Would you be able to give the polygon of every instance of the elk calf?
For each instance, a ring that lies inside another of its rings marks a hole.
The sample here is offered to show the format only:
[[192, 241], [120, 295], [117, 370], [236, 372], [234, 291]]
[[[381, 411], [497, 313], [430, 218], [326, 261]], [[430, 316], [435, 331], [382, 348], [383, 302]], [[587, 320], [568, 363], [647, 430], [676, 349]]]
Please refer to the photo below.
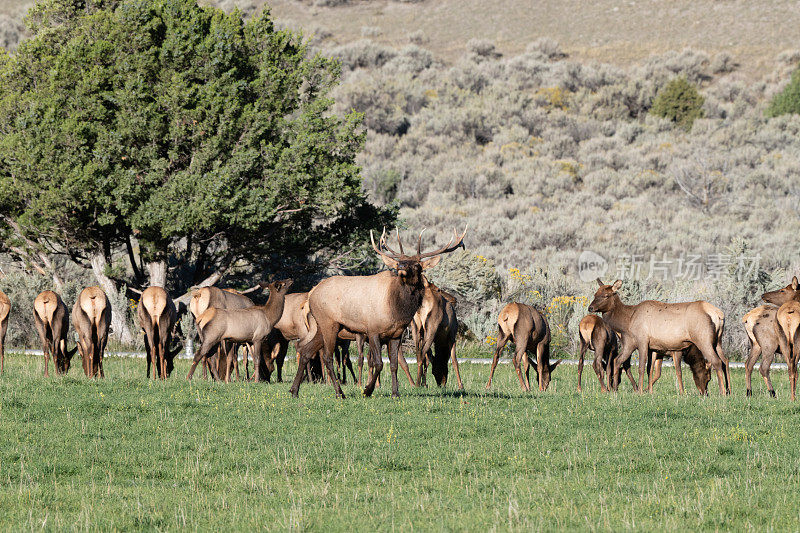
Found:
[[72, 324], [78, 335], [78, 349], [81, 355], [85, 374], [90, 378], [98, 376], [104, 377], [103, 364], [103, 358], [108, 336], [108, 331], [111, 320], [111, 308], [104, 292], [98, 286], [84, 288], [79, 295], [72, 311]]
[[426, 386], [426, 378], [428, 362], [432, 367], [432, 372], [438, 386], [446, 386], [448, 374], [448, 357], [452, 362], [455, 371], [459, 391], [464, 389], [460, 375], [456, 353], [456, 337], [458, 329], [458, 323], [454, 306], [456, 298], [429, 282], [424, 294], [421, 306], [415, 315], [411, 324], [412, 337], [416, 352], [418, 367], [417, 386]]
[[[247, 343], [252, 345], [254, 357], [258, 359], [255, 363], [254, 379], [259, 382], [262, 347], [274, 325], [281, 317], [284, 307], [285, 295], [292, 283], [291, 279], [269, 283], [269, 298], [265, 306], [255, 306], [243, 309], [221, 309], [212, 307], [203, 312], [197, 319], [198, 328], [202, 342], [201, 346], [195, 357], [187, 379], [191, 379], [196, 366], [203, 358], [207, 358], [220, 343], [225, 340], [237, 343]], [[272, 360], [268, 357], [266, 362], [268, 371], [272, 372]], [[217, 371], [212, 367], [212, 374]]]
[[[588, 314], [582, 318], [579, 324], [579, 339], [580, 349], [578, 367], [578, 383], [577, 388], [578, 392], [582, 392], [582, 373], [586, 349], [594, 351], [595, 355], [592, 365], [600, 383], [602, 393], [610, 390], [612, 364], [614, 359], [618, 356], [618, 346], [617, 336], [599, 316], [592, 314]], [[622, 366], [635, 390], [639, 390], [632, 374], [630, 360]], [[609, 388], [606, 387], [605, 374], [608, 378]]]
[[[499, 315], [498, 320], [499, 327], [497, 344], [486, 389], [490, 389], [493, 377], [501, 352], [510, 339], [516, 346], [515, 354], [512, 359], [521, 387], [526, 391], [530, 391], [529, 368], [532, 363], [538, 377], [539, 390], [544, 392], [548, 388], [552, 373], [561, 361], [557, 361], [553, 365], [549, 363], [551, 335], [549, 326], [543, 314], [531, 306], [516, 302], [506, 305]], [[532, 361], [527, 355], [528, 351], [536, 354], [536, 360]]]
[[762, 358], [759, 370], [771, 396], [775, 398], [776, 394], [770, 378], [770, 368], [780, 344], [778, 338], [778, 334], [776, 316], [778, 307], [771, 305], [762, 305], [753, 309], [743, 316], [742, 320], [750, 342], [750, 350], [745, 363], [745, 376], [746, 394], [749, 398], [752, 394], [752, 387], [751, 382], [752, 372], [758, 359]]
[[162, 287], [152, 286], [142, 292], [137, 309], [137, 314], [140, 326], [144, 332], [147, 357], [147, 374], [149, 378], [151, 363], [153, 367], [153, 378], [166, 379], [172, 371], [174, 358], [180, 350], [170, 351], [170, 344], [174, 328], [177, 321], [177, 312], [174, 302]]
[[72, 357], [77, 349], [77, 345], [72, 351], [67, 350], [67, 342], [69, 325], [68, 310], [62, 299], [57, 293], [48, 290], [40, 293], [34, 300], [34, 322], [42, 344], [44, 359], [44, 376], [49, 378], [49, 361], [52, 356], [56, 374], [61, 375], [67, 373], [70, 367]]
[[8, 297], [0, 290], [0, 374], [2, 374], [4, 370], [4, 345], [8, 324], [8, 319], [11, 307], [11, 303]]

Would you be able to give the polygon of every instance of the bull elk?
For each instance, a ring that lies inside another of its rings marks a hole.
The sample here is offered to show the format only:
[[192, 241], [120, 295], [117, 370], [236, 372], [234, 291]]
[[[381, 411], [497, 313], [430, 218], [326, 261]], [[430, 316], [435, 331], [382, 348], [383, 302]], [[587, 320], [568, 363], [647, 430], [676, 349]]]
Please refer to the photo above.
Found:
[[[255, 360], [254, 380], [259, 381], [262, 356], [262, 346], [271, 332], [274, 325], [280, 318], [283, 312], [286, 293], [292, 284], [291, 279], [268, 283], [269, 295], [267, 303], [262, 306], [254, 306], [242, 309], [208, 308], [197, 319], [198, 330], [202, 341], [200, 349], [196, 354], [186, 379], [191, 379], [197, 364], [206, 357], [223, 341], [231, 341], [235, 343], [247, 343], [251, 345]], [[268, 371], [272, 372], [272, 360], [268, 357], [266, 361]], [[216, 372], [212, 365], [212, 373]]]
[[104, 377], [103, 364], [103, 358], [108, 336], [108, 331], [111, 320], [111, 308], [105, 293], [98, 287], [94, 286], [83, 289], [77, 299], [72, 311], [72, 324], [78, 335], [78, 349], [81, 354], [84, 372], [90, 378], [98, 376]]
[[[253, 307], [254, 303], [250, 298], [236, 291], [228, 289], [221, 289], [217, 287], [204, 287], [194, 292], [188, 306], [197, 324], [199, 318], [208, 308], [226, 309], [243, 309]], [[212, 376], [219, 380], [220, 373], [224, 375], [224, 380], [229, 380], [231, 363], [239, 363], [235, 359], [235, 348], [227, 343], [221, 343], [216, 355], [216, 361], [212, 358], [203, 359], [203, 369], [204, 377], [207, 366], [212, 365]], [[201, 330], [197, 326], [198, 336], [202, 345], [203, 338]]]
[[413, 343], [415, 347], [418, 366], [417, 386], [425, 386], [428, 362], [431, 364], [433, 375], [438, 386], [446, 386], [448, 374], [448, 357], [452, 362], [455, 371], [459, 391], [464, 389], [460, 375], [456, 353], [456, 335], [459, 327], [454, 305], [456, 301], [455, 297], [442, 290], [434, 284], [429, 282], [424, 294], [421, 306], [415, 315], [411, 323], [411, 328]]
[[44, 360], [44, 376], [49, 378], [49, 361], [52, 356], [56, 374], [62, 375], [67, 373], [70, 367], [72, 357], [77, 349], [77, 346], [70, 351], [67, 347], [67, 343], [69, 324], [69, 317], [67, 308], [60, 296], [53, 291], [47, 290], [38, 294], [34, 301], [34, 322], [42, 344]]
[[[585, 354], [588, 349], [593, 351], [595, 355], [592, 365], [600, 383], [602, 392], [607, 392], [611, 385], [611, 373], [613, 360], [618, 356], [619, 346], [616, 335], [600, 316], [589, 314], [582, 318], [579, 324], [579, 343], [580, 347], [578, 367], [578, 383], [577, 388], [578, 392], [582, 392], [582, 373]], [[626, 361], [622, 366], [635, 390], [639, 389], [632, 374], [630, 361]], [[606, 374], [609, 387], [606, 387]]]
[[[550, 350], [551, 334], [549, 325], [542, 313], [530, 306], [520, 303], [514, 302], [506, 305], [499, 315], [498, 320], [498, 338], [486, 390], [491, 388], [494, 373], [502, 351], [510, 339], [515, 344], [516, 350], [512, 359], [521, 387], [526, 391], [530, 391], [529, 369], [532, 364], [538, 376], [538, 390], [545, 391], [549, 386], [552, 373], [561, 361], [550, 364]], [[528, 356], [528, 352], [535, 353], [536, 357], [535, 362]]]
[[[459, 237], [455, 231], [447, 245], [431, 252], [422, 253], [421, 248], [421, 233], [418, 241], [416, 255], [406, 255], [397, 232], [399, 252], [387, 247], [385, 230], [380, 240], [380, 245], [375, 244], [374, 235], [370, 232], [372, 247], [389, 269], [370, 276], [334, 276], [322, 281], [310, 292], [308, 300], [310, 312], [314, 319], [311, 330], [300, 346], [300, 369], [321, 349], [324, 364], [333, 377], [333, 385], [338, 397], [344, 397], [339, 381], [334, 375], [332, 358], [339, 332], [343, 328], [355, 333], [362, 333], [367, 336], [370, 347], [369, 353], [374, 367], [369, 381], [364, 390], [364, 396], [371, 396], [383, 366], [380, 355], [382, 342], [387, 343], [392, 377], [392, 397], [399, 396], [397, 373], [399, 352], [402, 336], [421, 304], [427, 282], [422, 271], [435, 267], [439, 263], [442, 254], [451, 252], [462, 245], [467, 228]], [[302, 374], [298, 371], [290, 390], [292, 396], [298, 397]]]
[[177, 319], [177, 310], [172, 299], [163, 288], [156, 286], [146, 288], [142, 293], [137, 309], [137, 314], [140, 326], [144, 332], [147, 357], [147, 374], [149, 378], [151, 363], [153, 367], [153, 378], [166, 379], [171, 373], [174, 358], [180, 350], [180, 346], [174, 351], [169, 350], [173, 332]]
[[765, 293], [762, 297], [766, 302], [775, 303], [785, 298], [789, 300], [781, 304], [776, 313], [777, 335], [780, 350], [787, 362], [789, 379], [790, 395], [792, 401], [796, 400], [796, 390], [798, 370], [797, 366], [800, 355], [800, 301], [796, 300], [799, 284], [796, 275], [788, 286], [770, 293]]
[[8, 324], [8, 319], [11, 307], [11, 303], [8, 297], [0, 290], [0, 374], [2, 374], [4, 370], [4, 345]]
[[655, 301], [644, 301], [635, 305], [623, 305], [617, 292], [623, 283], [620, 279], [607, 286], [597, 279], [599, 287], [588, 309], [591, 312], [601, 312], [605, 321], [621, 338], [620, 356], [615, 359], [612, 390], [617, 390], [620, 378], [622, 364], [629, 360], [635, 349], [640, 353], [639, 372], [640, 392], [643, 391], [645, 370], [651, 351], [665, 352], [683, 351], [693, 344], [699, 349], [703, 356], [716, 370], [721, 394], [730, 394], [730, 372], [728, 359], [722, 351], [721, 340], [724, 324], [724, 314], [720, 309], [705, 301], [682, 303], [666, 303]]

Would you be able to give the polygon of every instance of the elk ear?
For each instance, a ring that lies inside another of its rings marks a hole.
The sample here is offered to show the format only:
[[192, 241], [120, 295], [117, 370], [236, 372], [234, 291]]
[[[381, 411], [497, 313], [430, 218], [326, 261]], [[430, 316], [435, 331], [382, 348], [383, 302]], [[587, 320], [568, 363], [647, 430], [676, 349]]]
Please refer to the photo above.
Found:
[[617, 280], [613, 283], [612, 288], [613, 292], [617, 292], [620, 288], [622, 286], [622, 282], [621, 280]]
[[797, 290], [800, 283], [798, 280], [797, 276], [794, 276], [792, 280], [792, 288], [793, 290]]
[[275, 286], [278, 291], [287, 290], [290, 288], [293, 283], [293, 279], [287, 279], [279, 281], [275, 285]]
[[595, 279], [597, 280], [596, 281], [599, 286], [602, 287], [604, 286], [604, 284], [599, 277]]
[[425, 260], [420, 263], [423, 270], [428, 269], [435, 267], [439, 263], [441, 259], [441, 255], [437, 255]]
[[381, 258], [385, 264], [389, 269], [396, 270], [399, 264], [398, 261], [384, 255], [380, 255]]

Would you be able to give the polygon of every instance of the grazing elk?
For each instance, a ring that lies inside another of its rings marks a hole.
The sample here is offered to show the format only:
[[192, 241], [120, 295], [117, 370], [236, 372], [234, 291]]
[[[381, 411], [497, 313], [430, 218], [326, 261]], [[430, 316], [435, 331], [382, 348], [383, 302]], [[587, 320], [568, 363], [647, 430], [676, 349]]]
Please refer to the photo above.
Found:
[[[213, 287], [204, 287], [194, 292], [188, 306], [197, 324], [199, 318], [208, 308], [227, 309], [243, 309], [253, 307], [254, 303], [250, 298], [232, 289], [223, 289]], [[208, 366], [213, 365], [212, 377], [216, 379], [222, 374], [227, 382], [230, 378], [230, 367], [232, 362], [235, 366], [238, 378], [238, 361], [236, 357], [235, 347], [224, 342], [220, 345], [215, 357], [203, 359], [203, 372], [204, 376]], [[201, 345], [203, 340], [202, 333], [198, 325], [197, 330]], [[254, 355], [254, 365], [258, 363]]]
[[[490, 372], [489, 380], [485, 388], [490, 390], [494, 373], [502, 351], [510, 339], [515, 344], [516, 350], [512, 360], [521, 386], [526, 392], [531, 390], [529, 378], [529, 368], [532, 364], [538, 376], [538, 387], [541, 392], [547, 390], [551, 380], [551, 374], [561, 361], [559, 360], [552, 364], [549, 363], [551, 335], [549, 325], [542, 313], [530, 306], [520, 303], [514, 302], [506, 305], [499, 315], [498, 320], [498, 332], [497, 347], [495, 351]], [[536, 360], [532, 361], [527, 352], [536, 353]]]
[[152, 286], [142, 292], [137, 309], [137, 314], [140, 326], [144, 332], [147, 357], [147, 377], [150, 373], [151, 363], [153, 367], [153, 378], [166, 379], [172, 371], [174, 357], [180, 351], [180, 347], [173, 351], [169, 350], [173, 332], [177, 319], [177, 311], [173, 300], [162, 287]]
[[638, 349], [640, 356], [639, 371], [640, 393], [644, 387], [644, 374], [651, 351], [666, 352], [686, 350], [692, 343], [700, 350], [705, 360], [711, 363], [717, 373], [721, 394], [730, 394], [730, 371], [728, 361], [722, 350], [721, 339], [724, 326], [724, 314], [720, 309], [705, 301], [682, 303], [666, 303], [655, 301], [644, 301], [635, 305], [627, 305], [622, 303], [617, 292], [623, 283], [619, 279], [612, 285], [605, 285], [597, 278], [600, 287], [588, 308], [590, 312], [601, 312], [605, 321], [621, 338], [620, 356], [615, 359], [612, 390], [616, 391], [619, 383], [622, 364], [630, 359], [633, 351]]
[[448, 374], [448, 357], [452, 362], [455, 372], [459, 390], [464, 389], [460, 375], [456, 353], [456, 339], [458, 324], [454, 305], [456, 301], [455, 297], [429, 282], [424, 294], [421, 306], [415, 315], [411, 324], [412, 339], [415, 347], [418, 366], [417, 386], [426, 386], [426, 378], [428, 362], [432, 367], [432, 372], [437, 384], [442, 387], [446, 385]]
[[[582, 318], [579, 324], [579, 341], [580, 349], [578, 367], [578, 383], [577, 388], [578, 392], [582, 392], [582, 373], [585, 354], [588, 348], [596, 353], [592, 365], [600, 383], [602, 392], [608, 392], [611, 384], [611, 366], [614, 359], [618, 356], [619, 346], [616, 335], [600, 316], [589, 314]], [[622, 366], [635, 390], [639, 389], [632, 374], [630, 361], [626, 361]], [[605, 375], [607, 375], [609, 387], [607, 389]]]
[[11, 303], [8, 297], [0, 290], [0, 374], [2, 374], [4, 370], [4, 345], [8, 324], [8, 319], [11, 307]]
[[44, 359], [44, 376], [49, 378], [49, 361], [52, 356], [55, 370], [58, 375], [66, 374], [70, 368], [71, 360], [78, 346], [69, 351], [67, 347], [69, 320], [68, 309], [59, 295], [52, 291], [47, 290], [40, 293], [34, 300], [34, 322], [42, 344]]
[[111, 308], [105, 293], [98, 287], [94, 286], [82, 289], [72, 310], [72, 324], [78, 335], [78, 349], [81, 355], [85, 374], [90, 378], [98, 376], [104, 377], [103, 364], [103, 358], [108, 336], [108, 331], [111, 320]]
[[791, 294], [790, 299], [781, 305], [776, 312], [777, 334], [780, 350], [787, 362], [790, 388], [790, 397], [793, 402], [796, 398], [796, 390], [798, 370], [797, 365], [800, 354], [800, 302], [795, 299], [794, 293], [798, 291], [798, 280], [795, 275], [790, 285], [782, 289], [763, 295], [764, 300], [774, 304], [780, 297], [774, 297], [774, 293], [781, 293], [785, 292]]
[[[466, 232], [466, 228], [460, 237], [455, 233], [446, 246], [431, 252], [421, 253], [421, 233], [419, 238], [416, 255], [405, 255], [398, 231], [399, 253], [387, 247], [385, 230], [380, 240], [380, 246], [376, 245], [372, 233], [370, 235], [373, 248], [389, 269], [370, 276], [334, 276], [322, 281], [310, 292], [308, 300], [310, 313], [314, 319], [309, 334], [300, 345], [300, 369], [321, 349], [324, 364], [333, 377], [333, 385], [337, 396], [344, 398], [339, 381], [334, 374], [332, 358], [339, 331], [344, 328], [350, 331], [366, 334], [370, 347], [369, 354], [375, 368], [364, 391], [364, 396], [371, 396], [383, 366], [380, 354], [382, 341], [387, 343], [392, 377], [392, 396], [399, 396], [397, 373], [400, 344], [405, 331], [421, 304], [427, 282], [422, 271], [435, 267], [439, 262], [442, 254], [451, 252], [461, 246]], [[298, 372], [290, 390], [293, 397], [298, 396], [302, 373]]]
[[680, 394], [685, 394], [682, 379], [681, 363], [684, 359], [689, 366], [696, 386], [701, 395], [707, 395], [707, 386], [711, 377], [709, 364], [695, 345], [691, 345], [684, 351], [675, 351], [663, 353], [657, 352], [651, 352], [651, 357], [648, 363], [648, 373], [650, 377], [649, 386], [649, 392], [652, 392], [652, 388], [656, 381], [660, 378], [663, 359], [665, 355], [672, 357], [676, 375], [676, 386]]
[[[191, 379], [198, 362], [207, 357], [224, 340], [251, 344], [254, 357], [254, 380], [259, 382], [263, 350], [262, 346], [271, 332], [274, 325], [280, 319], [283, 311], [286, 294], [293, 281], [288, 279], [267, 284], [269, 295], [267, 303], [262, 306], [254, 306], [242, 309], [208, 308], [196, 319], [202, 342], [201, 347], [195, 355], [194, 360], [186, 379]], [[267, 371], [272, 372], [272, 358], [266, 358]], [[212, 366], [212, 374], [217, 373], [216, 369]]]

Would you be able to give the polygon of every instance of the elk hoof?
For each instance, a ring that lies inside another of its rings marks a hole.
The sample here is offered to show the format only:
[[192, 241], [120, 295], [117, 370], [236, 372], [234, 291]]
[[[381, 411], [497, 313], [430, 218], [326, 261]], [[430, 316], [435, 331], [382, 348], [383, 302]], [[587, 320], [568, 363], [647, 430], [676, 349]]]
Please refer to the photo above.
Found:
[[775, 398], [776, 396], [776, 392], [774, 390], [770, 390], [769, 393], [772, 398]]
[[751, 397], [752, 395], [752, 391], [751, 389], [747, 389], [746, 392], [746, 397]]
[[298, 390], [294, 389], [290, 389], [290, 393], [293, 398], [298, 398]]

